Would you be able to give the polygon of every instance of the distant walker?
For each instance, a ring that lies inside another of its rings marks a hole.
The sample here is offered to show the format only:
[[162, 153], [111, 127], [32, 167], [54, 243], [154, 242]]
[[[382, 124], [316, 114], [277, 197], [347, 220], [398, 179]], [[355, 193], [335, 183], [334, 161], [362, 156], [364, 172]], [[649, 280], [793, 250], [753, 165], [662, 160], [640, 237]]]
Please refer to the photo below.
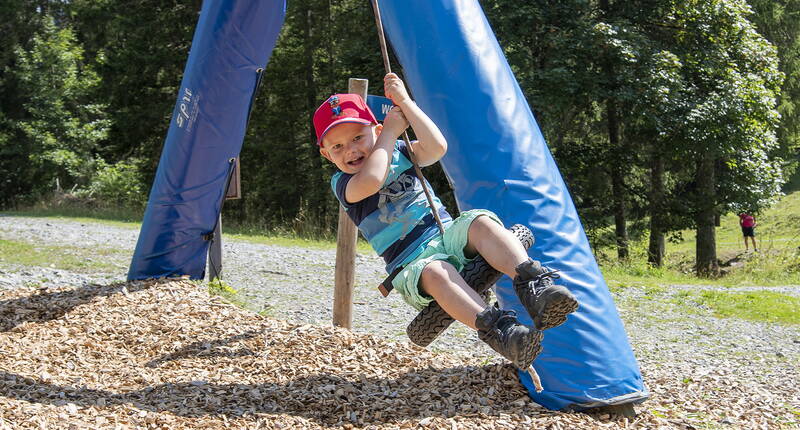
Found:
[[743, 212], [739, 214], [739, 220], [742, 231], [745, 247], [745, 252], [749, 251], [748, 237], [752, 243], [753, 250], [758, 251], [755, 239], [755, 228], [757, 224], [755, 219], [752, 215]]

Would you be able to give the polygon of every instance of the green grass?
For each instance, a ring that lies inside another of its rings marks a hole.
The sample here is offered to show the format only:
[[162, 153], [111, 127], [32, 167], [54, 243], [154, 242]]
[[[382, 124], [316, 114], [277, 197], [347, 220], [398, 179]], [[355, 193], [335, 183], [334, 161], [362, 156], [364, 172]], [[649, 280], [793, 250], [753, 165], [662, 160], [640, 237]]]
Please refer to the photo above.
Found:
[[720, 291], [701, 290], [697, 291], [682, 292], [677, 296], [679, 301], [683, 303], [690, 302], [702, 305], [711, 309], [717, 316], [727, 318], [731, 317], [754, 321], [767, 322], [789, 325], [800, 325], [800, 298], [771, 291], [732, 292]]
[[724, 276], [709, 279], [697, 278], [691, 268], [692, 262], [669, 263], [661, 268], [650, 267], [645, 261], [645, 255], [635, 256], [628, 262], [606, 262], [600, 267], [610, 288], [621, 288], [635, 286], [654, 286], [679, 284], [696, 285], [709, 285], [727, 287], [750, 286], [771, 286], [800, 285], [800, 253], [789, 249], [775, 249], [768, 252], [752, 253], [739, 256], [739, 261], [735, 267], [727, 267]]
[[619, 262], [607, 256], [615, 255], [616, 250], [610, 247], [597, 250], [601, 267], [610, 287], [615, 288], [640, 285], [645, 286], [676, 284], [711, 285], [732, 287], [739, 286], [755, 286], [800, 285], [800, 191], [785, 195], [776, 205], [757, 216], [756, 238], [759, 252], [745, 253], [737, 216], [731, 213], [721, 218], [716, 237], [718, 259], [722, 262], [723, 276], [712, 279], [702, 279], [695, 277], [693, 268], [695, 256], [695, 232], [691, 230], [681, 231], [683, 239], [680, 243], [667, 243], [664, 268], [651, 268], [646, 262], [647, 235], [640, 241], [631, 243], [630, 249], [631, 257], [627, 262]]
[[[327, 239], [313, 239], [293, 237], [287, 234], [266, 233], [249, 230], [241, 230], [234, 227], [223, 227], [223, 239], [228, 238], [252, 243], [273, 245], [289, 247], [301, 247], [311, 249], [328, 250], [336, 248], [337, 244], [335, 240]], [[366, 241], [359, 239], [357, 246], [357, 252], [365, 254], [374, 252], [370, 246]]]
[[[758, 224], [756, 228], [756, 239], [758, 247], [762, 252], [768, 252], [787, 250], [796, 250], [800, 243], [800, 191], [785, 196], [773, 207], [756, 216]], [[737, 214], [729, 214], [721, 218], [721, 224], [716, 231], [716, 238], [718, 254], [722, 257], [729, 257], [745, 250]], [[694, 255], [695, 240], [695, 232], [687, 230], [682, 233], [685, 239], [681, 244], [668, 244], [668, 250], [676, 254]]]
[[[85, 223], [99, 223], [112, 226], [131, 229], [140, 229], [142, 216], [135, 211], [123, 209], [94, 209], [69, 206], [70, 207], [38, 207], [26, 209], [0, 212], [1, 215], [60, 219]], [[252, 243], [325, 250], [335, 249], [337, 245], [335, 237], [302, 238], [285, 231], [277, 231], [249, 225], [240, 225], [233, 223], [226, 223], [223, 218], [223, 240], [234, 240]], [[357, 243], [357, 253], [368, 254], [374, 252], [368, 243], [360, 237]]]
[[[794, 192], [783, 197], [775, 206], [756, 216], [757, 221], [756, 234], [757, 246], [763, 251], [790, 248], [796, 249], [800, 244], [800, 192]], [[719, 255], [725, 255], [745, 250], [737, 214], [729, 214], [721, 218], [721, 224], [716, 231], [716, 239]], [[685, 239], [681, 244], [668, 244], [668, 252], [689, 254], [694, 255], [695, 240], [695, 232], [691, 230], [686, 230], [682, 232]]]
[[80, 254], [88, 252], [79, 248], [67, 247], [39, 246], [17, 241], [12, 241], [0, 239], [0, 263], [13, 264], [28, 266], [50, 267], [63, 270], [67, 270], [81, 273], [98, 270], [111, 272], [119, 270], [116, 266], [105, 262], [103, 257], [119, 252], [113, 249], [96, 248], [91, 251], [91, 257], [85, 257]]
[[[600, 257], [603, 272], [611, 289], [637, 285], [648, 286], [672, 284], [719, 285], [724, 286], [757, 285], [767, 286], [792, 284], [800, 286], [800, 253], [796, 252], [800, 239], [800, 192], [795, 192], [786, 196], [773, 208], [758, 216], [757, 238], [761, 250], [759, 254], [743, 254], [738, 219], [733, 213], [723, 217], [721, 225], [717, 230], [718, 255], [723, 262], [738, 258], [744, 263], [730, 269], [725, 276], [715, 279], [699, 279], [695, 277], [692, 268], [694, 261], [694, 231], [689, 230], [682, 232], [684, 239], [681, 243], [669, 243], [667, 247], [666, 264], [664, 268], [651, 268], [646, 263], [645, 242], [633, 243], [631, 247], [631, 260], [623, 263]], [[77, 206], [52, 207], [40, 206], [28, 209], [2, 212], [8, 215], [65, 219], [80, 222], [97, 222], [124, 228], [140, 229], [141, 214], [136, 211], [117, 208], [89, 208]], [[223, 239], [281, 246], [328, 250], [336, 248], [335, 238], [329, 237], [303, 238], [286, 231], [270, 229], [252, 225], [239, 225], [223, 221]], [[367, 242], [360, 239], [357, 245], [358, 253], [373, 254]], [[600, 254], [613, 255], [614, 249], [600, 249]]]
[[[239, 292], [225, 281], [218, 278], [215, 278], [207, 283], [207, 287], [209, 294], [219, 296], [228, 302], [240, 307], [245, 308], [247, 307], [247, 302], [239, 294]], [[202, 283], [204, 281], [198, 281]]]
[[[651, 267], [641, 259], [635, 260], [632, 257], [631, 261], [623, 263], [617, 262], [607, 262], [602, 265], [602, 272], [608, 284], [611, 289], [636, 286], [641, 287], [656, 287], [669, 284], [696, 284], [705, 280], [699, 280], [693, 275], [664, 267], [660, 268]], [[707, 281], [710, 285], [713, 281]]]
[[102, 210], [80, 209], [68, 207], [70, 208], [50, 208], [3, 211], [0, 214], [10, 216], [62, 219], [80, 222], [98, 223], [118, 227], [132, 229], [139, 229], [141, 224], [141, 216], [132, 215], [132, 212], [127, 210]]

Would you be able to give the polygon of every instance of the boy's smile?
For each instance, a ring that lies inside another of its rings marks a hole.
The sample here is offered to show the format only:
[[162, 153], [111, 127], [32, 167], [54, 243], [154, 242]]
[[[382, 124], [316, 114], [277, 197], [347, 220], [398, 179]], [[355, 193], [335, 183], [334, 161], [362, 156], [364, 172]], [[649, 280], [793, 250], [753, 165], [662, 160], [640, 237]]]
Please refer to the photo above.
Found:
[[327, 159], [335, 164], [343, 173], [354, 174], [360, 171], [373, 149], [377, 136], [383, 126], [366, 125], [358, 123], [342, 123], [329, 130], [323, 138], [320, 153]]

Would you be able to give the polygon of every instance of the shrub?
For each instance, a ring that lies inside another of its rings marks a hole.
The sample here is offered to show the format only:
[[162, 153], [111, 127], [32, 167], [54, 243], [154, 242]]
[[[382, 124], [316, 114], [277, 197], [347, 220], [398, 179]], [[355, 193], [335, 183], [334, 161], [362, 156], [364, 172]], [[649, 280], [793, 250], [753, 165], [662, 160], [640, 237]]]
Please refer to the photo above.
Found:
[[101, 160], [97, 161], [97, 169], [94, 174], [89, 185], [85, 188], [76, 192], [79, 196], [88, 197], [98, 200], [102, 203], [134, 208], [142, 208], [146, 202], [146, 192], [138, 166], [139, 160], [133, 159], [128, 161], [121, 161], [115, 164], [111, 165]]

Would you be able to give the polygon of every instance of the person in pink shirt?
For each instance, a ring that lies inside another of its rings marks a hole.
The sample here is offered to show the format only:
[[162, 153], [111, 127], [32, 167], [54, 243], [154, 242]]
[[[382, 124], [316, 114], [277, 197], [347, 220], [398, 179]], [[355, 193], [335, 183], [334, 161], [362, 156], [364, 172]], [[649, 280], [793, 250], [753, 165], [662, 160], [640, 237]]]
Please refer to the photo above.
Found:
[[755, 232], [754, 230], [757, 224], [755, 219], [752, 215], [743, 212], [739, 214], [740, 224], [745, 244], [746, 251], [750, 250], [749, 249], [748, 244], [748, 237], [752, 242], [752, 244], [754, 251], [758, 251], [756, 244], [755, 237]]

